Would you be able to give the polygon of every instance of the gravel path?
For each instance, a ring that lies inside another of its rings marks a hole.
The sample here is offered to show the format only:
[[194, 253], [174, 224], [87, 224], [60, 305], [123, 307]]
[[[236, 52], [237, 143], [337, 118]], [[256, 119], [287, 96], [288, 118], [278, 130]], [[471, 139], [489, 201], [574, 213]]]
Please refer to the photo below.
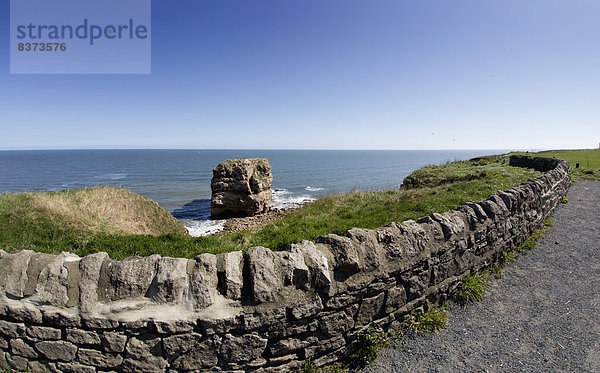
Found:
[[540, 240], [537, 248], [519, 257], [516, 262], [506, 268], [504, 278], [492, 281], [485, 301], [462, 308], [456, 305], [450, 305], [448, 329], [429, 335], [405, 335], [404, 342], [382, 353], [377, 361], [362, 372], [600, 372], [600, 182], [578, 182], [570, 188], [567, 204], [560, 204], [556, 211], [551, 231]]

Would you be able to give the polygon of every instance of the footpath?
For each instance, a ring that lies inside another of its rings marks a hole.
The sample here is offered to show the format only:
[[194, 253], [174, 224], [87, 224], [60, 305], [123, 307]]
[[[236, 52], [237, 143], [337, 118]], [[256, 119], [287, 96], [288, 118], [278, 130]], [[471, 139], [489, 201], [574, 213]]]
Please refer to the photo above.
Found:
[[493, 279], [483, 302], [462, 307], [455, 304], [449, 306], [448, 328], [429, 335], [406, 334], [391, 348], [381, 353], [379, 358], [362, 372], [600, 372], [600, 181], [578, 182], [571, 186], [567, 197], [568, 203], [559, 205], [555, 212], [551, 229], [539, 242], [537, 247], [528, 253], [520, 255], [516, 262], [506, 267], [503, 279]]

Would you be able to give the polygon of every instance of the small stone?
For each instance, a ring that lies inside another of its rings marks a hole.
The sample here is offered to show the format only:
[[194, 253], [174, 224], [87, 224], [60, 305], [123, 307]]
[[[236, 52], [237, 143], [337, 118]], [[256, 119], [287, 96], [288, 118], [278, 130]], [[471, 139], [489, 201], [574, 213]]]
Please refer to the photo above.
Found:
[[21, 339], [12, 339], [10, 342], [12, 353], [27, 358], [32, 358], [34, 359], [38, 357], [38, 355], [33, 348], [26, 343]]
[[18, 321], [41, 324], [42, 322], [42, 314], [39, 309], [32, 304], [28, 302], [24, 301], [14, 301], [7, 304], [7, 314], [11, 316]]
[[32, 338], [39, 340], [57, 340], [61, 339], [61, 330], [49, 327], [37, 326], [32, 326], [27, 329], [27, 335]]
[[343, 333], [353, 328], [354, 326], [354, 320], [348, 315], [342, 311], [320, 318], [320, 329], [326, 334], [333, 337]]
[[14, 338], [22, 337], [25, 333], [25, 325], [21, 323], [13, 323], [1, 320], [0, 321], [0, 334], [1, 334], [7, 337]]
[[215, 366], [218, 361], [216, 354], [216, 348], [214, 342], [210, 339], [200, 343], [196, 344], [190, 351], [176, 359], [171, 365], [171, 367], [180, 370], [198, 370], [202, 371]]
[[559, 245], [559, 241], [555, 241], [555, 245]]
[[296, 305], [291, 309], [292, 316], [296, 319], [300, 319], [312, 316], [318, 313], [323, 309], [323, 305], [320, 297], [317, 296], [315, 299]]
[[27, 372], [30, 373], [46, 373], [49, 371], [49, 367], [46, 365], [40, 362], [36, 361], [29, 361], [28, 363]]
[[64, 363], [60, 362], [56, 364], [57, 367], [59, 372], [64, 373], [93, 373], [97, 370], [93, 367], [71, 362], [72, 363]]
[[166, 353], [171, 356], [178, 356], [182, 355], [186, 353], [200, 340], [202, 336], [197, 333], [190, 333], [188, 334], [184, 334], [167, 337], [163, 339], [163, 347]]
[[84, 320], [85, 325], [89, 328], [92, 329], [114, 329], [118, 327], [120, 323], [116, 320], [106, 318], [96, 317], [92, 317]]
[[5, 356], [7, 363], [8, 361], [9, 367], [9, 371], [12, 371], [12, 369], [22, 372], [26, 370], [28, 365], [28, 361], [27, 358], [15, 355], [11, 355], [7, 353], [6, 352]]
[[104, 347], [105, 351], [112, 352], [120, 353], [124, 351], [127, 340], [127, 336], [114, 332], [104, 332], [100, 337], [103, 348]]
[[360, 306], [356, 320], [356, 325], [365, 325], [371, 322], [381, 312], [385, 296], [386, 294], [382, 293], [374, 297], [369, 298], [365, 298]]
[[49, 308], [45, 309], [42, 309], [43, 316], [45, 324], [49, 324], [54, 325], [68, 327], [77, 327], [81, 326], [81, 319], [77, 312], [64, 308]]
[[281, 287], [281, 282], [275, 270], [275, 256], [270, 249], [259, 246], [248, 249], [245, 254], [249, 277], [250, 284], [250, 288], [253, 299], [256, 303], [260, 303], [274, 301], [278, 295]]
[[141, 340], [135, 337], [132, 337], [127, 344], [126, 349], [127, 354], [122, 366], [122, 370], [125, 372], [162, 372], [167, 365], [167, 361], [162, 356], [162, 345], [161, 340], [157, 338], [146, 340]]
[[404, 305], [406, 304], [407, 297], [405, 289], [401, 285], [388, 290], [388, 293], [385, 306], [384, 311], [387, 314], [394, 312]]
[[71, 343], [63, 341], [42, 341], [35, 344], [36, 349], [39, 351], [49, 359], [52, 360], [70, 361], [74, 359], [77, 349], [77, 347]]
[[123, 361], [123, 357], [118, 354], [103, 353], [99, 351], [90, 349], [86, 349], [80, 348], [77, 355], [80, 363], [87, 365], [105, 369], [118, 367]]
[[278, 341], [272, 345], [269, 349], [270, 354], [274, 356], [278, 356], [287, 354], [297, 350], [299, 350], [311, 345], [317, 342], [318, 338], [314, 336], [309, 336], [302, 338], [290, 338]]
[[255, 334], [247, 334], [239, 337], [235, 337], [229, 334], [224, 337], [220, 352], [222, 357], [228, 362], [244, 362], [251, 361], [261, 356], [265, 349], [268, 341], [267, 339], [262, 338]]
[[87, 331], [76, 329], [67, 329], [66, 332], [67, 340], [78, 345], [100, 345], [100, 339], [97, 333], [93, 331]]
[[163, 334], [174, 334], [188, 332], [194, 329], [196, 322], [187, 320], [168, 320], [170, 321], [152, 320], [155, 326], [158, 333]]

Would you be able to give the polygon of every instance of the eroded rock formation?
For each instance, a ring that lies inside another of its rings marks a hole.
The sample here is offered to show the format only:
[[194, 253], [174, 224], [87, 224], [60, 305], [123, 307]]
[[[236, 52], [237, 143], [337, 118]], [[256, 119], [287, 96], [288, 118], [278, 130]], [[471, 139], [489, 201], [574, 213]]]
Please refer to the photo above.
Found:
[[271, 205], [272, 193], [271, 188], [273, 179], [271, 171], [271, 166], [268, 160], [263, 158], [254, 158], [252, 159], [235, 159], [222, 162], [213, 170], [213, 177], [211, 183], [212, 194], [211, 203], [211, 217], [217, 219], [222, 218], [251, 216], [269, 211]]

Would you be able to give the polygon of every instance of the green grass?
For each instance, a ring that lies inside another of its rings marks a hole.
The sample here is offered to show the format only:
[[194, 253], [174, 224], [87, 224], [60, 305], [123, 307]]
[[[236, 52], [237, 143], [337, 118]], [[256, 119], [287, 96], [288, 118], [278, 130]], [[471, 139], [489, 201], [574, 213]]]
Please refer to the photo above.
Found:
[[[517, 153], [520, 154], [532, 155], [536, 156], [552, 158], [557, 158], [567, 160], [571, 165], [573, 177], [576, 179], [593, 180], [600, 180], [600, 149], [586, 149], [582, 150], [547, 151], [535, 153]], [[575, 168], [577, 163], [579, 163], [579, 168]]]
[[463, 305], [474, 302], [478, 302], [484, 299], [488, 284], [489, 286], [490, 277], [487, 272], [479, 274], [474, 273], [467, 275], [455, 293], [454, 298], [458, 303]]
[[447, 322], [448, 315], [447, 306], [444, 302], [440, 307], [434, 307], [423, 313], [418, 313], [414, 315], [411, 315], [406, 324], [408, 328], [418, 334], [432, 333], [443, 328], [447, 327], [448, 320]]
[[[450, 210], [465, 202], [484, 199], [490, 194], [510, 187], [542, 174], [530, 169], [511, 167], [499, 161], [483, 161], [474, 162], [460, 162], [438, 166], [429, 166], [426, 173], [413, 175], [413, 179], [428, 178], [426, 184], [432, 186], [409, 190], [394, 190], [354, 192], [343, 195], [331, 195], [299, 208], [280, 220], [256, 229], [232, 233], [226, 232], [206, 237], [191, 237], [185, 234], [175, 232], [159, 235], [147, 235], [120, 233], [112, 231], [106, 227], [113, 225], [110, 221], [91, 229], [72, 225], [43, 213], [30, 214], [31, 205], [27, 194], [0, 194], [0, 248], [10, 252], [28, 249], [50, 253], [71, 252], [81, 256], [100, 251], [106, 251], [115, 260], [134, 255], [147, 256], [155, 253], [164, 256], [191, 258], [200, 253], [217, 253], [244, 249], [260, 245], [276, 250], [281, 250], [304, 239], [313, 240], [322, 235], [331, 233], [342, 234], [351, 227], [376, 228], [392, 222], [423, 217], [435, 212], [440, 213]], [[474, 173], [486, 175], [476, 179], [442, 182], [444, 172], [456, 175]]]

